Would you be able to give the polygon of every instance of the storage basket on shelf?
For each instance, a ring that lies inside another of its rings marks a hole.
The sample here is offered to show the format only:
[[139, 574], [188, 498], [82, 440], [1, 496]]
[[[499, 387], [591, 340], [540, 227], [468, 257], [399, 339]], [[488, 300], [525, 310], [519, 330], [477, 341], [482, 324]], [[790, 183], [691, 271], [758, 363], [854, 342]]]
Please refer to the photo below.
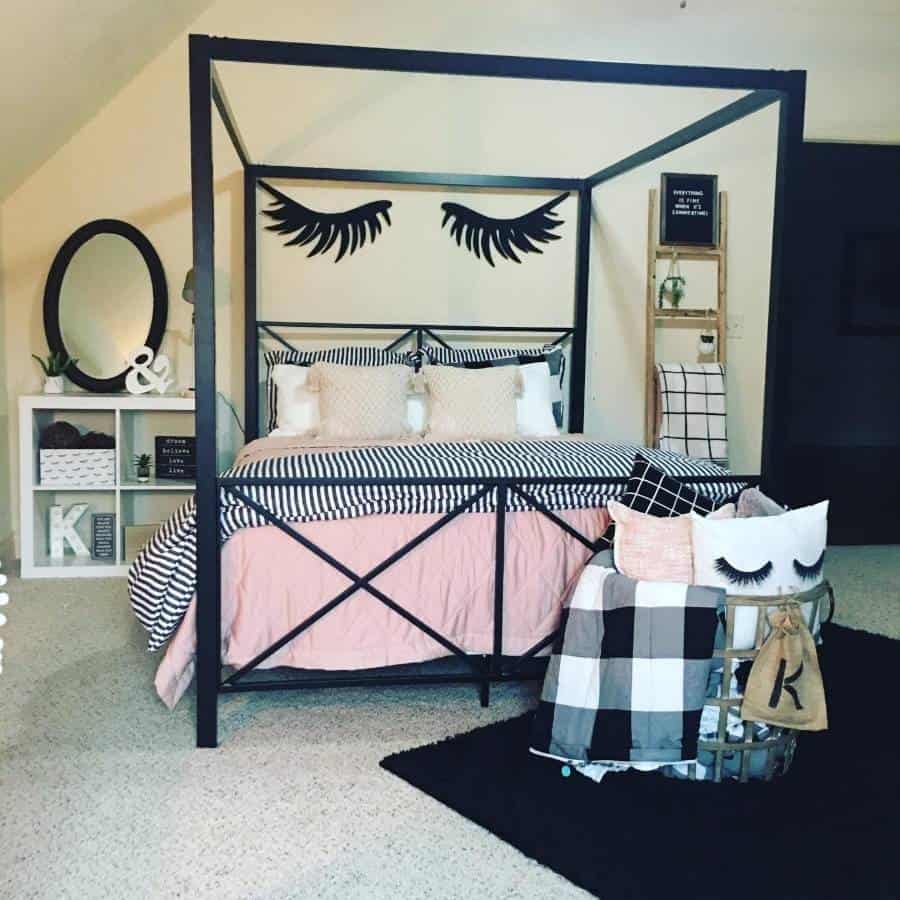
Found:
[[115, 449], [93, 449], [78, 448], [74, 449], [39, 449], [39, 482], [41, 486], [92, 487], [115, 485]]
[[[672, 777], [720, 782], [730, 778], [744, 783], [752, 779], [771, 780], [789, 770], [797, 745], [798, 731], [740, 719], [743, 689], [749, 669], [768, 635], [768, 613], [787, 604], [798, 604], [811, 635], [817, 636], [822, 623], [830, 621], [834, 612], [834, 593], [829, 583], [824, 581], [806, 592], [779, 596], [727, 596], [725, 610], [719, 613], [723, 626], [714, 656], [715, 662], [701, 727], [697, 762], [667, 767], [663, 773]], [[822, 617], [824, 598], [828, 598], [827, 617]], [[740, 670], [743, 663], [747, 671]]]

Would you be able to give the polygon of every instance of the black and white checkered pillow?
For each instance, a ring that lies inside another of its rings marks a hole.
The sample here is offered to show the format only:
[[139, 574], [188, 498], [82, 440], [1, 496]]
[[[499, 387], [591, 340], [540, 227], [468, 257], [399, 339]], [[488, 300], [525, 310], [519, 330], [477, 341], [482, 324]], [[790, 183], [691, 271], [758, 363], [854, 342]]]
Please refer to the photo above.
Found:
[[433, 365], [447, 365], [472, 369], [477, 369], [508, 365], [526, 365], [530, 363], [546, 362], [549, 368], [553, 393], [551, 395], [553, 414], [557, 427], [562, 428], [564, 423], [564, 403], [563, 386], [565, 371], [565, 356], [561, 347], [557, 345], [545, 345], [541, 347], [509, 348], [487, 347], [456, 349], [425, 344], [422, 349], [425, 361]]
[[267, 412], [267, 433], [278, 427], [277, 416], [277, 389], [273, 376], [273, 366], [281, 364], [308, 367], [317, 362], [328, 362], [340, 365], [357, 366], [407, 365], [416, 366], [418, 358], [417, 353], [386, 351], [376, 347], [360, 346], [344, 346], [312, 351], [282, 350], [267, 351], [264, 356], [267, 369], [266, 386]]
[[[709, 497], [700, 494], [692, 488], [654, 466], [640, 454], [636, 454], [632, 466], [625, 492], [619, 501], [624, 505], [639, 512], [658, 517], [672, 517], [689, 513], [695, 510], [704, 514], [711, 512], [719, 505]], [[600, 549], [611, 547], [615, 532], [615, 527], [612, 522], [601, 540], [605, 542]]]

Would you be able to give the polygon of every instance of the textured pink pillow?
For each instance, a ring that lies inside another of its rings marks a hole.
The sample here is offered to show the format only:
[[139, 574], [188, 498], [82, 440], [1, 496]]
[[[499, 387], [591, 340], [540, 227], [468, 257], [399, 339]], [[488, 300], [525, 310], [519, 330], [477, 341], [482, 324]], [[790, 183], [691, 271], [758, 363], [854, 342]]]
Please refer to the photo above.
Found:
[[616, 501], [609, 501], [608, 509], [616, 527], [613, 549], [615, 565], [619, 572], [631, 578], [647, 581], [662, 581], [691, 584], [693, 575], [692, 546], [692, 524], [689, 516], [657, 517], [638, 512]]

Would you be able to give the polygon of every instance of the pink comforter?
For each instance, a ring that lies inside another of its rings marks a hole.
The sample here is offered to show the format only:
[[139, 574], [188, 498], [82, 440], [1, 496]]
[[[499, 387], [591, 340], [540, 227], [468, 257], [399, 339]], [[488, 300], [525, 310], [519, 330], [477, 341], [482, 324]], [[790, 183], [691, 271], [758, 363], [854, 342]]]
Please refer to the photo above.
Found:
[[[222, 662], [240, 667], [345, 588], [349, 580], [273, 526], [241, 529], [222, 549]], [[471, 513], [460, 516], [374, 580], [373, 585], [469, 653], [490, 653], [493, 640], [493, 592], [494, 514]], [[503, 642], [504, 653], [523, 653], [556, 627], [563, 600], [590, 553], [587, 549], [538, 512], [514, 512], [507, 515], [506, 565]], [[424, 661], [448, 655], [446, 649], [364, 591], [358, 591], [267, 660], [260, 667], [287, 666], [318, 669], [358, 669]], [[292, 526], [357, 573], [368, 571], [441, 516], [409, 514], [298, 524]], [[195, 600], [168, 646], [155, 678], [157, 693], [170, 708], [176, 704], [193, 678], [195, 645]], [[296, 439], [266, 440], [247, 445], [240, 462], [267, 455], [328, 449], [321, 444], [299, 446]], [[605, 509], [582, 509], [557, 513], [584, 534], [594, 538], [604, 531], [609, 519]]]

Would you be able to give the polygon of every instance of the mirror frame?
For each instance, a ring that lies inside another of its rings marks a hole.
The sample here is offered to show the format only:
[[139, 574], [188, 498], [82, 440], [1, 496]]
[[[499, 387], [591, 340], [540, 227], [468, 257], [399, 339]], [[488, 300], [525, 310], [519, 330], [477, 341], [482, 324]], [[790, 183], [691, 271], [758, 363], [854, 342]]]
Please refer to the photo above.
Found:
[[[126, 222], [114, 219], [98, 219], [81, 226], [65, 241], [55, 256], [49, 272], [44, 292], [43, 311], [44, 329], [50, 353], [69, 352], [64, 343], [60, 325], [60, 294], [67, 267], [77, 251], [93, 237], [106, 233], [119, 235], [131, 242], [141, 255], [148, 269], [152, 288], [153, 310], [145, 345], [158, 352], [166, 329], [168, 306], [167, 284], [161, 260], [149, 240], [140, 230]], [[66, 369], [65, 376], [73, 383], [93, 393], [116, 393], [124, 390], [128, 366], [117, 375], [107, 378], [98, 378], [88, 375], [74, 365]]]

